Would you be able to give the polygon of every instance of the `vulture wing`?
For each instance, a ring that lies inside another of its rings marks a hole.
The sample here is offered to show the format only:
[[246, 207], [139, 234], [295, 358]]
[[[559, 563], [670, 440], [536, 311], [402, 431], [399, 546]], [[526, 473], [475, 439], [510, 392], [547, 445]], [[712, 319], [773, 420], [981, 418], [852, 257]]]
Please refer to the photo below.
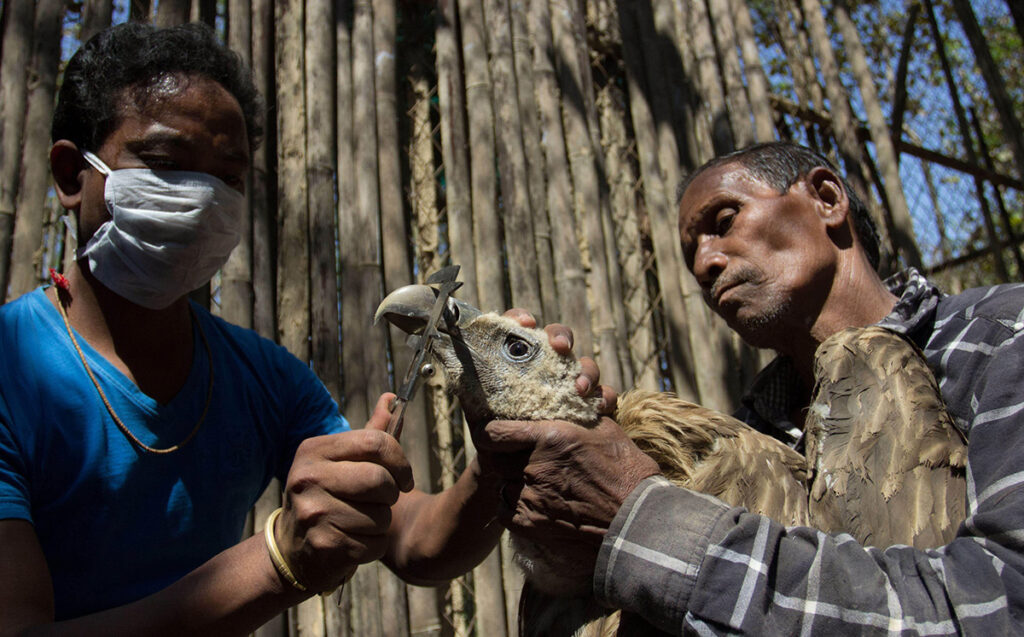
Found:
[[917, 348], [901, 336], [883, 328], [874, 326], [841, 331], [820, 344], [815, 359], [816, 389], [805, 423], [806, 455], [812, 478], [810, 506], [811, 525], [828, 532], [848, 532], [865, 545], [882, 546], [904, 544], [922, 548], [937, 547], [950, 542], [965, 514], [965, 483], [966, 443], [945, 408], [936, 381]]
[[808, 521], [807, 500], [807, 475], [804, 457], [774, 438], [760, 433], [737, 419], [683, 400], [670, 393], [632, 390], [621, 397], [616, 419], [638, 447], [657, 461], [665, 477], [678, 485], [717, 497], [726, 502], [772, 518], [786, 525], [806, 525]]

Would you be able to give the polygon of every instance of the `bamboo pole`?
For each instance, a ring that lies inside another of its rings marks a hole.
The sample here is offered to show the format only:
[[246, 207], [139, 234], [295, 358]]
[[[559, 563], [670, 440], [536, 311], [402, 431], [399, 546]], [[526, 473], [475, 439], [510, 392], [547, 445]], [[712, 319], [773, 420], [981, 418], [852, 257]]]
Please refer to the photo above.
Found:
[[812, 44], [820, 65], [833, 120], [832, 130], [843, 164], [846, 168], [846, 178], [856, 193], [869, 208], [880, 231], [885, 230], [888, 245], [883, 244], [882, 251], [897, 252], [897, 246], [893, 243], [894, 229], [891, 224], [889, 215], [880, 215], [872, 197], [867, 180], [864, 176], [861, 146], [857, 140], [855, 119], [840, 78], [838, 65], [828, 33], [821, 5], [818, 0], [800, 0]]
[[545, 200], [552, 229], [552, 247], [559, 305], [555, 319], [573, 327], [576, 352], [593, 352], [593, 345], [585, 277], [579, 248], [577, 224], [573, 210], [573, 191], [560, 109], [561, 95], [559, 91], [555, 69], [555, 54], [552, 40], [550, 7], [547, 0], [531, 0], [527, 25], [530, 39], [533, 44], [533, 71], [536, 82], [537, 103], [540, 112], [541, 146], [544, 156], [544, 168], [547, 179]]
[[129, 5], [129, 20], [135, 22], [148, 22], [150, 18], [152, 6], [152, 0], [130, 0]]
[[683, 287], [681, 276], [682, 261], [677, 239], [678, 231], [671, 231], [674, 225], [668, 215], [672, 207], [658, 159], [658, 140], [654, 117], [642, 86], [646, 65], [636, 46], [639, 41], [639, 29], [634, 5], [626, 0], [619, 0], [620, 27], [623, 39], [623, 50], [633, 127], [637, 142], [637, 152], [644, 185], [644, 193], [650, 225], [650, 234], [654, 247], [661, 298], [668, 334], [668, 366], [673, 389], [683, 399], [696, 402], [699, 396], [687, 326], [687, 310], [682, 293]]
[[[664, 88], [682, 84], [683, 80], [674, 71], [678, 66], [679, 50], [658, 43], [670, 41], [668, 35], [676, 31], [674, 11], [662, 3], [652, 15], [647, 4], [638, 3], [632, 28], [638, 32], [640, 46], [636, 54], [644, 61], [647, 86], [646, 93], [657, 128], [657, 158], [668, 208], [664, 210], [653, 210], [649, 212], [652, 229], [657, 227], [677, 237], [677, 216], [673, 193], [685, 169], [695, 169], [694, 158], [681, 156], [686, 147], [678, 128], [689, 123], [672, 115], [679, 109]], [[699, 288], [693, 279], [684, 273], [678, 279], [682, 287], [677, 293], [682, 294], [687, 315], [686, 324], [699, 397], [707, 404], [723, 409], [728, 402], [722, 382], [731, 352], [719, 347], [723, 335], [713, 336], [722, 327], [711, 324], [711, 318], [700, 298]], [[670, 246], [662, 246], [658, 259], [669, 256], [681, 273], [686, 270], [677, 240]]]
[[[275, 52], [278, 137], [277, 158], [279, 193], [278, 203], [279, 229], [278, 239], [277, 322], [279, 342], [302, 361], [310, 361], [310, 262], [308, 188], [305, 157], [307, 140], [304, 59], [305, 45], [304, 22], [304, 3], [292, 0], [275, 3]], [[321, 599], [315, 596], [291, 609], [288, 614], [298, 631], [318, 636], [324, 633]]]
[[192, 0], [189, 21], [194, 22], [201, 22], [213, 28], [216, 28], [217, 8], [218, 0]]
[[685, 267], [678, 241], [678, 213], [675, 206], [674, 187], [680, 180], [679, 155], [675, 137], [669, 128], [672, 119], [669, 100], [660, 87], [673, 80], [660, 71], [669, 66], [664, 59], [664, 52], [654, 45], [657, 40], [651, 32], [650, 17], [642, 4], [638, 4], [636, 13], [630, 24], [624, 23], [623, 33], [630, 31], [638, 33], [639, 51], [629, 43], [624, 43], [624, 57], [633, 59], [627, 65], [627, 69], [634, 68], [640, 59], [646, 72], [647, 89], [646, 94], [657, 128], [657, 162], [662, 178], [664, 208], [650, 208], [649, 213], [653, 235], [664, 234], [669, 237], [656, 246], [656, 255], [660, 263], [664, 258], [668, 260], [667, 267], [682, 274], [675, 277], [680, 287], [671, 289], [663, 282], [662, 294], [681, 294], [686, 312], [686, 325], [699, 398], [702, 404], [721, 410], [727, 410], [731, 403], [723, 381], [728, 375], [726, 369], [731, 352], [721, 346], [728, 333], [712, 323], [697, 283], [692, 277], [684, 273]]
[[[388, 387], [386, 362], [387, 330], [382, 326], [374, 328], [370, 325], [373, 309], [383, 296], [383, 260], [381, 255], [376, 114], [374, 102], [375, 90], [373, 14], [372, 0], [355, 0], [352, 36], [352, 119], [355, 193], [355, 204], [350, 212], [339, 211], [342, 264], [342, 329], [346, 414], [353, 426], [362, 426], [370, 414], [375, 396]], [[352, 635], [382, 636], [380, 589], [378, 564], [361, 566], [346, 589], [351, 588], [352, 612], [350, 617]]]
[[[569, 165], [574, 187], [574, 209], [590, 258], [590, 270], [587, 279], [591, 296], [595, 301], [592, 306], [592, 326], [596, 348], [594, 354], [602, 370], [602, 381], [616, 387], [622, 387], [623, 370], [619, 359], [615, 321], [609, 304], [615, 303], [610, 282], [610, 264], [606, 252], [603, 218], [607, 210], [607, 200], [602, 201], [601, 182], [603, 175], [599, 172], [595, 138], [591, 136], [597, 134], [596, 123], [589, 125], [593, 95], [587, 93], [591, 84], [589, 66], [581, 66], [575, 23], [578, 14], [570, 0], [551, 0], [553, 41], [555, 45], [556, 61], [563, 99], [563, 126], [565, 131], [567, 148], [573, 149], [569, 156]], [[589, 354], [578, 349], [577, 354]]]
[[[410, 187], [415, 225], [415, 243], [418, 249], [418, 272], [429, 275], [444, 266], [440, 250], [443, 239], [440, 230], [442, 221], [438, 203], [431, 107], [432, 92], [425, 71], [414, 62], [411, 75], [412, 106], [409, 113], [411, 121], [409, 145]], [[414, 637], [426, 637], [440, 634], [441, 622], [438, 610], [441, 601], [438, 596], [439, 587], [408, 586], [407, 590], [409, 611], [409, 633]], [[407, 452], [417, 487], [428, 492], [433, 491], [432, 467], [433, 463], [430, 430], [427, 426], [418, 426], [411, 430], [406, 428], [406, 437], [413, 433], [422, 435], [423, 440], [414, 451]], [[435, 420], [431, 411], [424, 425], [445, 426], [445, 420]], [[429, 396], [424, 402], [429, 405]]]
[[277, 160], [279, 179], [278, 213], [280, 233], [278, 237], [278, 335], [280, 343], [301, 360], [309, 361], [309, 284], [307, 272], [309, 266], [307, 192], [304, 155], [306, 150], [305, 103], [303, 67], [303, 3], [296, 0], [275, 1], [275, 62], [277, 73], [277, 111], [278, 133]]
[[[908, 12], [902, 40], [901, 49], [894, 83], [895, 87], [892, 103], [890, 133], [894, 143], [898, 144], [903, 138], [903, 124], [906, 108], [907, 98], [906, 81], [909, 65], [909, 61], [916, 32], [916, 23], [922, 7], [918, 2], [911, 6]], [[901, 158], [897, 154], [897, 163]]]
[[506, 239], [505, 245], [512, 305], [530, 309], [535, 312], [542, 312], [538, 275], [537, 252], [529, 241], [522, 240], [534, 236], [530, 190], [523, 144], [523, 130], [519, 107], [512, 47], [510, 18], [505, 0], [483, 0], [484, 17], [487, 28], [487, 43], [495, 118], [495, 135], [497, 142], [497, 156], [501, 195], [501, 213]]
[[539, 114], [536, 99], [536, 88], [533, 73], [533, 59], [527, 26], [526, 3], [517, 1], [513, 3], [503, 0], [509, 11], [512, 30], [512, 47], [520, 117], [530, 199], [530, 208], [532, 212], [533, 242], [536, 254], [541, 303], [537, 309], [546, 321], [554, 320], [557, 306], [557, 294], [552, 247], [551, 228], [546, 206], [544, 163], [540, 132]]
[[776, 136], [771, 107], [768, 98], [769, 91], [768, 82], [761, 60], [748, 5], [744, 0], [729, 0], [730, 13], [735, 22], [735, 33], [740, 45], [754, 125], [754, 141], [763, 142], [774, 140]]
[[[467, 103], [475, 99], [463, 83], [461, 54], [458, 44], [458, 24], [456, 0], [439, 0], [438, 7], [436, 46], [442, 151], [446, 185], [446, 214], [453, 261], [462, 266], [460, 277], [465, 283], [459, 292], [460, 298], [480, 307], [475, 229], [476, 205], [470, 200], [483, 192], [493, 192], [493, 174], [490, 179], [485, 174], [482, 182], [477, 181], [480, 176], [475, 174], [470, 182], [469, 124], [467, 120]], [[444, 489], [453, 484], [457, 476], [454, 442], [457, 436], [450, 405], [438, 378], [429, 382], [429, 400], [434, 416], [437, 456], [440, 467], [439, 487]], [[456, 635], [468, 634], [469, 626], [464, 576], [449, 583], [445, 606], [445, 614]], [[484, 131], [477, 129], [477, 140]], [[473, 70], [480, 69], [477, 62]], [[462, 425], [460, 415], [458, 425]]]
[[[349, 245], [356, 251], [368, 249], [351, 238], [351, 233], [355, 231], [356, 201], [355, 188], [356, 183], [353, 132], [353, 69], [352, 60], [353, 0], [336, 0], [335, 5], [335, 111], [337, 190], [336, 222], [338, 231], [339, 271], [339, 297], [341, 309], [342, 353], [342, 392], [344, 411], [350, 423], [364, 421], [368, 410], [366, 393], [352, 381], [350, 376], [369, 371], [362, 367], [363, 348], [351, 343], [359, 343], [367, 326], [359, 320], [360, 294], [349, 286], [356, 282], [355, 287], [359, 285], [359, 268], [353, 268]], [[325, 605], [329, 633], [345, 636], [353, 635], [352, 626], [354, 600], [360, 596], [353, 593], [358, 584], [345, 585], [343, 594], [336, 603]]]
[[[965, 111], [960, 100], [959, 91], [946, 53], [944, 41], [931, 0], [924, 0], [925, 10], [944, 76], [946, 80], [963, 145], [970, 163], [975, 165], [979, 164]], [[1003, 281], [1009, 280], [1008, 269], [1004, 260], [993, 221], [985, 199], [984, 186], [980, 178], [975, 174], [974, 183], [982, 214], [985, 229], [989, 239], [990, 249], [997, 272]]]
[[1015, 113], [1014, 106], [1006, 87], [1002, 74], [993, 57], [970, 2], [966, 0], [951, 0], [953, 8], [962, 26], [975, 57], [975, 61], [988, 88], [990, 98], [995, 107], [1002, 129], [1003, 135], [1009, 146], [1018, 170], [1018, 176], [1024, 178], [1024, 129]]
[[[276, 334], [276, 208], [277, 194], [276, 181], [271, 178], [276, 169], [277, 128], [275, 116], [265, 118], [264, 143], [253, 152], [252, 191], [253, 228], [252, 233], [253, 323], [253, 328], [264, 337], [274, 338]], [[276, 112], [275, 70], [273, 49], [274, 15], [271, 0], [253, 0], [251, 8], [252, 48], [252, 69], [257, 86], [267, 103], [266, 113]]]
[[[275, 269], [273, 256], [275, 239], [272, 233], [275, 214], [276, 186], [268, 176], [272, 174], [276, 155], [276, 118], [266, 117], [264, 143], [254, 151], [250, 198], [252, 207], [252, 278], [253, 282], [252, 327], [264, 337], [272, 338], [276, 335]], [[250, 11], [252, 72], [257, 86], [269, 106], [276, 103], [274, 84], [274, 53], [271, 46], [274, 30], [274, 13], [270, 0], [253, 0]], [[262, 494], [253, 509], [253, 530], [257, 533], [262, 532], [268, 515], [282, 503], [282, 487], [276, 478]], [[288, 633], [287, 613], [282, 613], [255, 631], [256, 637], [285, 637]]]
[[610, 206], [607, 172], [603, 164], [603, 155], [600, 151], [600, 134], [591, 56], [583, 2], [577, 2], [571, 21], [573, 39], [575, 44], [578, 75], [582, 89], [585, 119], [591, 142], [591, 154], [598, 179], [598, 220], [593, 220], [593, 215], [588, 215], [584, 225], [588, 242], [587, 251], [592, 257], [589, 285], [592, 293], [606, 292], [610, 308], [597, 304], [598, 329], [596, 333], [604, 351], [597, 360], [607, 370], [611, 361], [614, 365], [607, 377], [607, 383], [620, 387], [628, 386], [633, 380], [627, 348], [626, 318], [622, 300], [623, 296], [620, 265], [616, 257], [614, 230]]
[[471, 194], [479, 307], [485, 311], [504, 309], [508, 305], [505, 300], [501, 235], [497, 206], [497, 182], [494, 165], [496, 153], [494, 135], [494, 116], [491, 98], [491, 81], [486, 52], [486, 35], [481, 0], [458, 0], [459, 21], [461, 26], [462, 45], [470, 153]]
[[[251, 168], [246, 178], [245, 201], [245, 219], [241, 227], [241, 239], [221, 271], [220, 315], [228, 321], [246, 328], [253, 327], [253, 284], [252, 280], [253, 228], [253, 172]], [[247, 68], [252, 66], [251, 42], [252, 18], [248, 2], [240, 0], [231, 0], [228, 5], [228, 47], [240, 55]], [[256, 140], [249, 140], [250, 146], [254, 145]]]
[[479, 307], [473, 234], [472, 205], [470, 199], [471, 186], [469, 177], [466, 112], [466, 96], [462, 80], [462, 64], [455, 30], [457, 22], [455, 0], [439, 0], [435, 41], [442, 158], [444, 168], [446, 216], [453, 263], [461, 265], [460, 278], [465, 284], [459, 291], [459, 297]]
[[[999, 211], [1001, 224], [1006, 235], [1007, 246], [1010, 250], [1017, 267], [1017, 279], [1024, 277], [1024, 255], [1022, 255], [1010, 215], [999, 187], [993, 183], [993, 189]], [[976, 110], [971, 106], [970, 111], [971, 125], [979, 144], [979, 153], [986, 168], [994, 170], [994, 162], [984, 136]]]
[[[687, 138], [692, 137], [693, 125], [687, 95], [684, 89], [687, 82], [680, 49], [674, 44], [677, 31], [675, 6], [671, 2], [649, 3], [636, 3], [637, 22], [641, 24], [641, 38], [650, 38], [643, 45], [644, 49], [660, 61], [660, 68], [656, 71], [659, 77], [657, 84], [653, 85], [655, 92], [660, 93], [662, 102], [667, 105], [666, 120], [659, 122], [659, 132], [664, 131], [672, 135], [676, 154], [675, 165], [670, 168], [675, 173], [696, 168], [696, 155]], [[667, 182], [670, 186], [675, 183], [675, 176], [668, 176]]]
[[308, 233], [310, 245], [310, 264], [308, 272], [310, 289], [311, 363], [313, 369], [335, 400], [340, 400], [340, 348], [338, 335], [339, 305], [336, 259], [336, 211], [335, 204], [336, 156], [335, 79], [336, 54], [333, 0], [306, 0], [305, 33], [305, 79], [306, 129], [307, 133], [305, 159], [308, 188]]
[[699, 87], [707, 105], [707, 125], [710, 131], [715, 155], [724, 154], [736, 148], [725, 98], [725, 94], [718, 68], [717, 54], [712, 36], [713, 29], [705, 3], [701, 1], [688, 2], [690, 23], [689, 30], [693, 40], [697, 64], [697, 78]]
[[[538, 271], [538, 253], [532, 242], [522, 240], [534, 236], [532, 201], [523, 140], [523, 129], [511, 36], [511, 21], [506, 0], [483, 0], [483, 7], [488, 36], [487, 41], [490, 64], [498, 156], [498, 171], [501, 181], [502, 212], [512, 305], [543, 314]], [[512, 567], [509, 559], [503, 566], [501, 550], [492, 552], [474, 573], [477, 630], [479, 634], [500, 637], [514, 631], [514, 624], [509, 626], [502, 567]]]
[[[385, 290], [389, 291], [412, 282], [411, 261], [408, 249], [407, 228], [402, 199], [403, 188], [399, 155], [399, 138], [395, 70], [396, 0], [373, 0], [373, 14], [374, 78], [380, 211], [380, 220]], [[382, 609], [389, 609], [380, 616], [384, 635], [399, 637], [409, 635], [408, 602], [404, 584], [390, 570], [379, 568], [379, 580]], [[412, 360], [412, 352], [404, 346], [405, 334], [393, 326], [389, 326], [394, 375], [399, 378]], [[411, 427], [401, 441], [413, 460], [421, 461], [426, 458], [429, 450], [425, 427]], [[420, 402], [409, 407], [410, 422], [425, 422], [424, 403]]]
[[624, 95], [615, 83], [609, 82], [603, 86], [598, 95], [597, 104], [601, 117], [602, 145], [610, 181], [611, 208], [615, 216], [616, 244], [622, 265], [624, 288], [623, 304], [627, 313], [628, 346], [634, 377], [629, 386], [655, 391], [660, 388], [657, 345], [651, 325], [654, 304], [647, 294], [645, 270], [651, 265], [646, 262], [641, 243], [639, 216], [639, 203], [637, 199], [638, 178], [628, 156], [630, 141], [624, 124], [627, 119]]
[[110, 26], [112, 18], [113, 8], [113, 0], [87, 0], [83, 3], [81, 25], [79, 36], [80, 41], [84, 43], [97, 33]]
[[0, 303], [6, 299], [11, 255], [11, 248], [22, 154], [22, 142], [25, 126], [28, 85], [28, 73], [33, 31], [33, 3], [25, 2], [5, 3], [4, 10], [2, 61], [0, 65]]
[[747, 147], [755, 138], [751, 117], [751, 108], [746, 92], [736, 46], [737, 38], [731, 13], [729, 0], [708, 0], [708, 10], [713, 29], [718, 56], [721, 77], [725, 87], [725, 97], [727, 104], [727, 112], [731, 125], [735, 143], [737, 148]]
[[159, 0], [156, 6], [157, 12], [154, 21], [155, 25], [159, 27], [167, 27], [187, 23], [190, 18], [190, 0]]
[[714, 156], [714, 150], [707, 106], [700, 92], [699, 85], [699, 66], [694, 40], [690, 32], [692, 3], [686, 0], [675, 0], [673, 4], [675, 11], [675, 42], [679, 49], [682, 60], [684, 76], [681, 81], [686, 85], [690, 114], [684, 123], [685, 131], [689, 131], [688, 142], [693, 163], [699, 166]]
[[893, 238], [907, 264], [921, 270], [923, 266], [922, 258], [914, 237], [913, 223], [903, 190], [897, 156], [867, 60], [867, 55], [856, 29], [849, 15], [846, 0], [835, 0], [834, 15], [843, 37], [844, 47], [854, 75], [857, 79], [879, 167], [888, 204], [889, 224], [893, 230]]
[[49, 167], [50, 127], [53, 111], [58, 67], [60, 59], [60, 35], [65, 3], [60, 0], [39, 0], [36, 4], [32, 53], [28, 69], [24, 139], [20, 182], [17, 191], [11, 253], [10, 280], [6, 298], [10, 300], [33, 289], [40, 283], [41, 244], [47, 191], [50, 186]]

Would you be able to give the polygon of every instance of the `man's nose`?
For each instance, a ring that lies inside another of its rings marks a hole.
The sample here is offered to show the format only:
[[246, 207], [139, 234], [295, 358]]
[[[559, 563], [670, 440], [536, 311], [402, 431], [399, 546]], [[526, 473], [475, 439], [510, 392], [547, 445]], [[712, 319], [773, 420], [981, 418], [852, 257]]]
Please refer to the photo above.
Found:
[[706, 289], [712, 285], [725, 268], [727, 264], [727, 258], [712, 236], [701, 236], [694, 255], [693, 273], [699, 284]]

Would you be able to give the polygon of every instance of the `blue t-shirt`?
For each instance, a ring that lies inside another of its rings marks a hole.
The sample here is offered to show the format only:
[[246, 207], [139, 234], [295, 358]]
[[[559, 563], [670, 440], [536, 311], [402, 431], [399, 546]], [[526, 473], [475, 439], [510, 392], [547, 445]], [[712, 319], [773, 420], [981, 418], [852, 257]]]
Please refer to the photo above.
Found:
[[[212, 355], [213, 390], [207, 417], [188, 445], [170, 454], [157, 455], [137, 449], [115, 425], [67, 335], [63, 321], [42, 288], [0, 307], [0, 517], [30, 520], [39, 538], [53, 579], [57, 619], [73, 617], [130, 602], [165, 587], [240, 540], [246, 514], [273, 477], [285, 477], [298, 444], [307, 437], [349, 429], [329, 394], [311, 370], [286, 350], [251, 331], [226, 323], [193, 303], [194, 315], [206, 336]], [[206, 401], [211, 364], [197, 330], [193, 330], [193, 365], [183, 387], [168, 404], [162, 405], [146, 395], [76, 334], [91, 369], [119, 417], [142, 443], [162, 448], [181, 442], [195, 426]]]

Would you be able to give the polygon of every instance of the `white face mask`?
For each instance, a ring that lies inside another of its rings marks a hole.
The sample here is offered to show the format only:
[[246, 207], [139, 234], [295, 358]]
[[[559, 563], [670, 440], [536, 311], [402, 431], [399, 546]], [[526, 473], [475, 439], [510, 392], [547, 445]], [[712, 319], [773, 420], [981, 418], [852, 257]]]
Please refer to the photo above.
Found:
[[245, 197], [214, 176], [205, 173], [186, 171], [154, 171], [147, 169], [111, 169], [90, 151], [83, 151], [84, 158], [106, 177], [104, 196], [111, 218], [102, 224], [78, 252], [77, 259], [87, 258], [92, 274], [110, 290], [132, 302], [151, 309], [164, 309], [179, 298], [207, 282], [224, 264], [239, 241]]

